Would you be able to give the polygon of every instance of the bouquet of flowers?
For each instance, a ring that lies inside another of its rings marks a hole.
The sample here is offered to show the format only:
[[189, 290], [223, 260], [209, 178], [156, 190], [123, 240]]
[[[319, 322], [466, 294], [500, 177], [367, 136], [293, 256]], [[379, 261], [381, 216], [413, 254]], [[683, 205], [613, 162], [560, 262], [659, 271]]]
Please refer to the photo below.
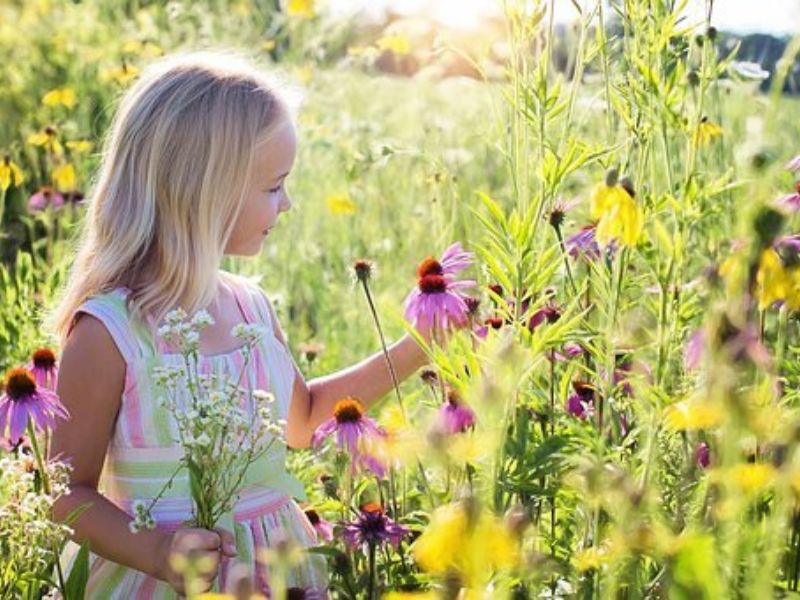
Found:
[[161, 393], [160, 401], [172, 414], [177, 424], [178, 441], [185, 452], [172, 478], [149, 504], [135, 504], [135, 515], [130, 527], [135, 532], [144, 527], [155, 528], [151, 511], [178, 473], [185, 468], [188, 472], [194, 513], [190, 525], [213, 530], [221, 517], [233, 508], [249, 468], [276, 442], [283, 443], [285, 421], [275, 418], [273, 413], [274, 395], [264, 390], [242, 387], [241, 381], [251, 358], [253, 348], [265, 333], [262, 326], [255, 324], [238, 324], [230, 333], [243, 341], [244, 363], [236, 381], [229, 376], [199, 373], [199, 330], [215, 322], [206, 311], [199, 311], [190, 318], [181, 308], [168, 313], [158, 334], [176, 348], [184, 359], [181, 366], [156, 366], [154, 371], [156, 383]]

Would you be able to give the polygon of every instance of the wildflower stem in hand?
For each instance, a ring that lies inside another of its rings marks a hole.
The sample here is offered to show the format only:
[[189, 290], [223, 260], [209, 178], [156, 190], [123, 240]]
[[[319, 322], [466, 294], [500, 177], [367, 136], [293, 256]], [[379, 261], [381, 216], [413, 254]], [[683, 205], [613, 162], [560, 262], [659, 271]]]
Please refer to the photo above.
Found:
[[384, 336], [369, 288], [366, 277], [359, 277], [359, 280], [362, 285], [372, 315], [378, 332], [383, 352], [386, 359], [393, 385], [401, 411], [404, 417], [407, 415], [403, 404], [396, 373], [388, 351]]

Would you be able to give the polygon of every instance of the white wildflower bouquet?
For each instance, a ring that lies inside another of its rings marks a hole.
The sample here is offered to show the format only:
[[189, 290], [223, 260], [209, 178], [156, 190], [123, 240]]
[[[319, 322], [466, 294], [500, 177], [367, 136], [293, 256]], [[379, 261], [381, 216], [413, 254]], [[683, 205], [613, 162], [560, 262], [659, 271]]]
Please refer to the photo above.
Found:
[[229, 376], [199, 373], [199, 331], [214, 322], [206, 311], [198, 311], [191, 319], [181, 308], [168, 313], [158, 332], [161, 337], [177, 348], [184, 360], [181, 366], [156, 366], [154, 372], [156, 384], [161, 392], [160, 401], [172, 414], [177, 423], [178, 441], [185, 452], [172, 478], [149, 504], [137, 503], [131, 529], [135, 532], [144, 527], [155, 528], [151, 510], [181, 470], [188, 471], [194, 514], [189, 524], [213, 530], [221, 517], [232, 509], [241, 490], [248, 468], [276, 443], [283, 443], [285, 421], [276, 419], [273, 412], [274, 396], [266, 391], [242, 386], [241, 381], [252, 356], [253, 349], [265, 333], [264, 328], [256, 324], [239, 324], [230, 333], [244, 342], [243, 350], [245, 361], [236, 381]]

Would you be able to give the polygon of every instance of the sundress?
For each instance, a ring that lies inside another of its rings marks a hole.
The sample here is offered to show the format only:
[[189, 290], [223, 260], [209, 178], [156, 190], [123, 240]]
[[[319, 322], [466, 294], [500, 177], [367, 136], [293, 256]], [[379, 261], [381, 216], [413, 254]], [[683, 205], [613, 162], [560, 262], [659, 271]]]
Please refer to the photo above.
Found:
[[[152, 500], [175, 472], [183, 451], [177, 443], [177, 428], [173, 416], [157, 402], [151, 369], [155, 364], [182, 365], [182, 357], [159, 338], [153, 339], [142, 324], [129, 316], [126, 300], [130, 290], [122, 287], [89, 299], [78, 309], [103, 321], [126, 363], [126, 377], [120, 407], [98, 487], [103, 496], [132, 516], [134, 502]], [[218, 524], [234, 532], [238, 556], [233, 559], [222, 558], [217, 589], [224, 589], [231, 565], [242, 562], [250, 566], [257, 591], [269, 596], [269, 567], [258, 558], [259, 551], [287, 538], [304, 547], [317, 545], [317, 533], [295, 499], [306, 500], [302, 483], [286, 471], [286, 445], [276, 442], [247, 472], [240, 495], [232, 511]], [[257, 286], [245, 279], [228, 275], [230, 283], [244, 322], [264, 325], [265, 334], [252, 353], [244, 375], [251, 388], [268, 390], [274, 393], [279, 418], [287, 419], [294, 380], [293, 362], [286, 348], [275, 336], [267, 298]], [[171, 586], [144, 573], [91, 554], [86, 599], [162, 599], [178, 597]], [[188, 473], [183, 468], [152, 512], [159, 528], [172, 532], [192, 515]], [[319, 554], [303, 553], [303, 560], [287, 574], [287, 586], [304, 588], [310, 597], [326, 597], [327, 577], [324, 559]], [[246, 361], [242, 346], [230, 351], [211, 355], [199, 355], [199, 372], [238, 376]], [[77, 545], [71, 542], [65, 552], [65, 564], [70, 564], [77, 552]]]

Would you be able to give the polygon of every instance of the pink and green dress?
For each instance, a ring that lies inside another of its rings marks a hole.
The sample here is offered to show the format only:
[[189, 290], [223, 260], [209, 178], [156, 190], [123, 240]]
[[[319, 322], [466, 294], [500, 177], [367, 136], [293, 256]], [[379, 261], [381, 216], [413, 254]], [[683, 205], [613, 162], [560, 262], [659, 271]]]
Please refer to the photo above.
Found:
[[[151, 371], [156, 364], [182, 365], [180, 354], [170, 352], [166, 342], [151, 337], [142, 324], [131, 319], [126, 305], [127, 287], [89, 298], [79, 309], [101, 320], [114, 340], [126, 363], [126, 378], [120, 406], [98, 488], [112, 502], [132, 516], [134, 502], [152, 500], [175, 472], [183, 451], [176, 441], [178, 437], [175, 421], [167, 409], [159, 404]], [[305, 547], [317, 545], [316, 532], [294, 499], [305, 500], [304, 485], [286, 471], [286, 447], [276, 442], [248, 471], [241, 492], [233, 510], [219, 525], [234, 532], [238, 557], [221, 562], [219, 587], [224, 589], [228, 573], [235, 560], [249, 565], [259, 592], [269, 595], [269, 567], [257, 558], [260, 551], [288, 538]], [[286, 348], [276, 337], [267, 298], [257, 286], [237, 277], [231, 284], [244, 323], [262, 324], [267, 332], [251, 354], [246, 373], [250, 387], [272, 391], [281, 418], [287, 419], [294, 379], [293, 362]], [[157, 599], [178, 597], [170, 585], [137, 571], [92, 554], [86, 599]], [[159, 528], [175, 531], [192, 513], [188, 475], [183, 469], [155, 506], [153, 514]], [[325, 595], [327, 580], [324, 559], [319, 555], [304, 553], [304, 560], [288, 575], [288, 586], [304, 588], [311, 598]], [[228, 352], [199, 356], [200, 373], [226, 373], [235, 378], [244, 366], [244, 353], [241, 347]], [[77, 545], [70, 543], [66, 552], [69, 559], [76, 554]]]

